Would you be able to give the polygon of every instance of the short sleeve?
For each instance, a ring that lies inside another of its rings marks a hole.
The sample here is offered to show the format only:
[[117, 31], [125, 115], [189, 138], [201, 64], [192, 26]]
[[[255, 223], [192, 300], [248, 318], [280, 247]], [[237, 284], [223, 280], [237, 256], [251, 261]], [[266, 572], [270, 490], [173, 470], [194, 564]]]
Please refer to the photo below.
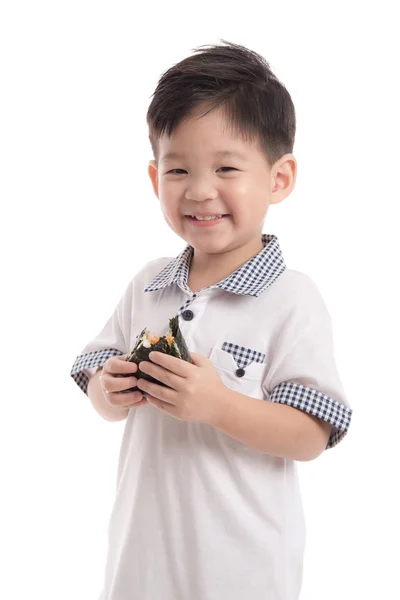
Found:
[[281, 349], [277, 352], [278, 360], [273, 360], [268, 373], [263, 383], [264, 392], [269, 396], [270, 401], [282, 403], [304, 411], [333, 425], [332, 431], [326, 448], [333, 448], [346, 434], [350, 424], [352, 412], [342, 386], [335, 362], [333, 336], [330, 316], [322, 299], [315, 287], [311, 287], [312, 293], [307, 295], [306, 301], [300, 303], [299, 311], [293, 311], [285, 326], [281, 339]]
[[127, 288], [121, 298], [112, 315], [101, 330], [81, 351], [74, 361], [70, 374], [73, 379], [83, 392], [87, 394], [88, 383], [91, 376], [96, 372], [97, 368], [102, 366], [108, 358], [128, 353], [127, 338], [130, 328], [132, 309], [132, 282]]

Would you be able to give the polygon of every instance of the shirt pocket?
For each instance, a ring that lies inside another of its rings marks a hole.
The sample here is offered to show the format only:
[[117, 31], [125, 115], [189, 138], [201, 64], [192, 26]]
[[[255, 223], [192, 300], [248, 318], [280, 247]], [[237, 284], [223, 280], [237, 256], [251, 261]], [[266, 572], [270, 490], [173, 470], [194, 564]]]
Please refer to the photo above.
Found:
[[256, 349], [226, 341], [213, 347], [210, 354], [209, 359], [214, 365], [222, 381], [228, 388], [246, 395], [259, 399], [264, 399], [264, 394], [262, 390], [262, 383], [266, 373], [267, 365], [267, 361], [265, 353]]

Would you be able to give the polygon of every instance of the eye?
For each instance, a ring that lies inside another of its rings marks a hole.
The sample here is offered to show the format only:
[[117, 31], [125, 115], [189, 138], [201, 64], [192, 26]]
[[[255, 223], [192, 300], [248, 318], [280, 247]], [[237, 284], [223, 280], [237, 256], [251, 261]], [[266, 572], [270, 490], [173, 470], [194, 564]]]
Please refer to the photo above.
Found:
[[[169, 170], [166, 174], [170, 174], [179, 175], [187, 173], [184, 169], [171, 169], [173, 170]], [[238, 169], [231, 167], [222, 167], [217, 170], [221, 170], [224, 172], [235, 171]]]

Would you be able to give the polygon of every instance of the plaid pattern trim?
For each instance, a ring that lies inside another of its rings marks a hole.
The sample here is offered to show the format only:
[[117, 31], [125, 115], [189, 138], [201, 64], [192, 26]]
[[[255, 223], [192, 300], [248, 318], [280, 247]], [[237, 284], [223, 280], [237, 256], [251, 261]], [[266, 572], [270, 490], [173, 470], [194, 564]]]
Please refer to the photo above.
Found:
[[334, 426], [326, 448], [327, 449], [334, 447], [347, 433], [351, 420], [352, 410], [330, 397], [314, 389], [291, 382], [283, 382], [274, 388], [270, 400], [291, 406], [300, 409], [329, 423]]
[[89, 379], [87, 375], [81, 370], [85, 368], [101, 367], [105, 363], [107, 359], [113, 356], [123, 355], [125, 353], [113, 348], [104, 349], [79, 355], [76, 359], [72, 367], [70, 375], [86, 395]]
[[224, 342], [221, 349], [232, 355], [235, 361], [240, 368], [244, 368], [253, 362], [264, 363], [266, 360], [266, 356], [264, 353], [229, 342]]
[[[286, 267], [277, 237], [274, 235], [262, 234], [262, 242], [264, 249], [219, 283], [208, 287], [216, 287], [237, 294], [258, 296], [278, 278], [284, 271]], [[143, 291], [147, 292], [159, 290], [175, 283], [184, 291], [190, 291], [187, 284], [190, 265], [194, 252], [194, 248], [188, 244], [181, 254], [170, 262], [164, 268], [150, 283]], [[192, 298], [187, 302], [191, 302]]]

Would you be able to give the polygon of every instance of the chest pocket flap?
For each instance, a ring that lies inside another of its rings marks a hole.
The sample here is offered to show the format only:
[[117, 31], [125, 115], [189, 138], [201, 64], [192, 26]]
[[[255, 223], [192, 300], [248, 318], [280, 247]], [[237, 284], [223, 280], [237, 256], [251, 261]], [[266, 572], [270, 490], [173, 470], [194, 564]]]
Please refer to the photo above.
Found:
[[224, 384], [231, 389], [256, 398], [263, 399], [264, 395], [262, 391], [262, 382], [266, 372], [267, 365], [266, 354], [255, 349], [229, 342], [224, 342], [215, 346], [212, 350], [209, 358], [217, 370]]

